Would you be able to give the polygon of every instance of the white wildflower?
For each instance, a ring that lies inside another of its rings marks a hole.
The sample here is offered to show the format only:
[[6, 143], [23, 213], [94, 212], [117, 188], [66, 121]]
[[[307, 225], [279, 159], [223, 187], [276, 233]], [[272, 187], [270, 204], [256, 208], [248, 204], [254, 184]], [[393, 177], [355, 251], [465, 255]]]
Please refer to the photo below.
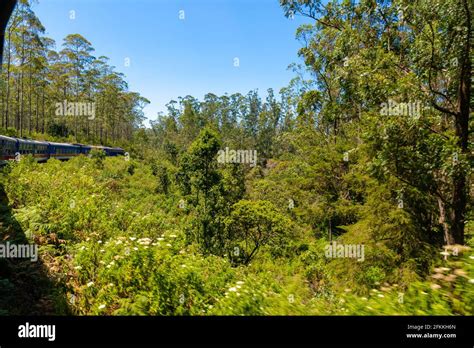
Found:
[[142, 238], [137, 241], [137, 242], [142, 245], [147, 245], [151, 244], [152, 240], [149, 238]]

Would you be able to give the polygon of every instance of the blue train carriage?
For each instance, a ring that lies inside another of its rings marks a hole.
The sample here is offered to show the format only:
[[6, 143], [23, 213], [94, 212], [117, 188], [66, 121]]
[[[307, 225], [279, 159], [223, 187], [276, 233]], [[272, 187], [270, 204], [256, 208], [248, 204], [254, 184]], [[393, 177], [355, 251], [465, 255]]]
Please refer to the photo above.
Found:
[[88, 156], [91, 150], [92, 150], [92, 146], [78, 143], [75, 143], [72, 145], [77, 146], [80, 148], [79, 153], [84, 155], [87, 156]]
[[18, 153], [18, 139], [0, 135], [0, 165], [4, 164], [9, 160], [14, 160], [15, 158], [15, 154]]
[[23, 139], [17, 139], [17, 150], [16, 155], [24, 156], [29, 155], [33, 156], [37, 162], [44, 162], [49, 159], [48, 144], [47, 142]]
[[121, 148], [115, 147], [95, 146], [80, 144], [71, 144], [39, 141], [9, 137], [0, 135], [0, 164], [4, 164], [9, 160], [14, 160], [20, 156], [32, 155], [38, 162], [44, 162], [51, 158], [55, 158], [59, 160], [68, 160], [77, 156], [82, 155], [88, 156], [93, 149], [101, 150], [108, 156], [112, 156], [125, 155], [125, 151]]
[[107, 154], [107, 153], [104, 146], [102, 146], [90, 145], [87, 153], [87, 156], [91, 157], [90, 151], [103, 151], [106, 156]]
[[112, 147], [106, 147], [106, 152], [107, 156], [114, 156], [125, 155], [125, 151], [121, 148], [116, 147], [110, 148]]
[[91, 149], [103, 151], [106, 155], [107, 156], [112, 157], [120, 155], [125, 155], [125, 151], [121, 148], [115, 147], [97, 146], [90, 146]]
[[68, 160], [75, 157], [80, 155], [81, 153], [81, 146], [63, 143], [61, 143], [49, 142], [48, 150], [49, 152], [49, 157], [51, 158], [55, 158], [59, 160]]

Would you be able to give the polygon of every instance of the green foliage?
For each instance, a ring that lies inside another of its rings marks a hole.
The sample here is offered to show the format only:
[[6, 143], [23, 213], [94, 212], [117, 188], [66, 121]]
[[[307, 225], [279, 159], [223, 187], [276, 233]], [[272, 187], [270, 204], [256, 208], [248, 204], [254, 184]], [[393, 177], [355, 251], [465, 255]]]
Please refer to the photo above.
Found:
[[[301, 15], [312, 19], [296, 31], [304, 46], [298, 51], [309, 79], [296, 78], [276, 96], [271, 88], [263, 101], [257, 92], [219, 96], [209, 93], [200, 101], [190, 95], [171, 102], [149, 129], [134, 129], [146, 100], [127, 91], [119, 75], [107, 72], [107, 64], [90, 56], [92, 46], [80, 35], [67, 36], [63, 52], [49, 52], [59, 58], [51, 67], [52, 83], [82, 93], [81, 85], [68, 84], [66, 77], [76, 80], [89, 72], [84, 66], [92, 64], [100, 75], [88, 82], [105, 84], [98, 94], [102, 115], [129, 115], [121, 136], [114, 134], [107, 116], [95, 136], [110, 132], [115, 140], [124, 138], [133, 159], [110, 158], [98, 150], [64, 163], [53, 159], [37, 165], [30, 155], [7, 165], [2, 174], [7, 199], [2, 200], [0, 227], [6, 226], [1, 237], [10, 238], [18, 229], [38, 244], [49, 271], [68, 294], [68, 307], [75, 314], [130, 315], [474, 315], [474, 243], [472, 175], [472, 117], [469, 113], [471, 64], [466, 11], [473, 11], [451, 0], [373, 2], [280, 0], [286, 16]], [[218, 164], [217, 152], [225, 147], [256, 150], [259, 156], [255, 168], [242, 163]], [[70, 142], [87, 128], [69, 121], [60, 123], [49, 122], [49, 132]], [[7, 293], [18, 285], [0, 277], [0, 313], [10, 313], [3, 305], [12, 298]], [[329, 243], [357, 247], [364, 255], [327, 255]], [[33, 81], [44, 79], [46, 66], [33, 73]], [[105, 107], [121, 99], [118, 112]], [[6, 110], [20, 106], [7, 98]], [[393, 112], [388, 111], [393, 105], [406, 106]], [[5, 134], [18, 134], [17, 130], [8, 128]], [[15, 48], [20, 37], [15, 33]]]
[[152, 165], [152, 171], [153, 175], [157, 177], [158, 181], [157, 192], [159, 193], [168, 194], [171, 182], [170, 183], [170, 178], [169, 174], [168, 169], [166, 166], [154, 163]]
[[[39, 243], [42, 257], [55, 272], [60, 272], [59, 280], [67, 294], [67, 310], [77, 314], [118, 315], [213, 315], [404, 314], [472, 314], [472, 283], [474, 268], [471, 251], [464, 247], [458, 257], [451, 254], [446, 262], [436, 256], [440, 251], [435, 249], [430, 258], [436, 262], [429, 270], [442, 276], [425, 278], [416, 274], [417, 267], [409, 268], [410, 256], [405, 261], [388, 245], [370, 240], [373, 236], [365, 233], [364, 225], [379, 221], [370, 214], [348, 230], [339, 242], [366, 243], [365, 261], [360, 263], [345, 259], [327, 259], [324, 253], [325, 239], [315, 239], [293, 221], [285, 203], [281, 208], [267, 201], [242, 200], [234, 203], [224, 221], [227, 227], [227, 256], [202, 254], [199, 242], [190, 243], [186, 236], [186, 229], [194, 215], [169, 206], [178, 206], [179, 197], [170, 191], [165, 201], [162, 194], [156, 195], [156, 178], [149, 166], [137, 161], [133, 176], [127, 172], [130, 163], [121, 158], [104, 158], [103, 169], [98, 168], [93, 158], [79, 157], [68, 162], [50, 161], [43, 165], [27, 160], [11, 164], [6, 176], [5, 189], [21, 228], [30, 239]], [[236, 245], [245, 266], [240, 266], [235, 254]], [[404, 293], [403, 304], [399, 303], [399, 292]], [[390, 214], [382, 210], [387, 219], [393, 219]], [[391, 224], [380, 220], [380, 227]], [[258, 244], [258, 253], [251, 250]], [[391, 222], [394, 228], [401, 222]], [[4, 279], [6, 292], [9, 283]]]
[[219, 233], [220, 223], [218, 218], [215, 217], [220, 215], [219, 206], [219, 199], [222, 186], [222, 176], [217, 169], [217, 162], [216, 157], [221, 144], [216, 133], [209, 129], [205, 129], [200, 132], [198, 137], [191, 145], [182, 162], [181, 176], [179, 178], [182, 182], [182, 193], [190, 195], [189, 201], [194, 207], [195, 216], [192, 224], [188, 230], [188, 237], [191, 242], [197, 242], [202, 247], [204, 252], [220, 253], [223, 247], [223, 241]]
[[103, 168], [103, 162], [106, 157], [106, 155], [105, 151], [98, 149], [92, 149], [90, 152], [90, 157], [93, 159], [95, 163], [98, 168]]
[[277, 209], [269, 201], [252, 201], [242, 200], [235, 204], [230, 215], [225, 221], [227, 236], [228, 251], [231, 261], [236, 262], [240, 261], [247, 265], [261, 248], [267, 245], [271, 245], [275, 248], [282, 248], [285, 244], [285, 238], [289, 235], [292, 228], [291, 221], [286, 217], [278, 213]]

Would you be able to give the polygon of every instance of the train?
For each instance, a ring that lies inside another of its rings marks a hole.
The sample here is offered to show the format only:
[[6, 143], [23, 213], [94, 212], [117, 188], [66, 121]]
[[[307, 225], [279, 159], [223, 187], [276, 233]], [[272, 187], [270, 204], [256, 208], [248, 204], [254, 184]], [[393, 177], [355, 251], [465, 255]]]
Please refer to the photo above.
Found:
[[44, 162], [51, 158], [55, 158], [64, 161], [82, 155], [88, 156], [93, 149], [105, 151], [106, 156], [113, 156], [126, 155], [126, 152], [122, 148], [116, 147], [97, 146], [80, 144], [74, 144], [40, 141], [4, 136], [0, 135], [0, 165], [7, 163], [10, 160], [17, 160], [22, 156], [31, 155], [39, 162]]

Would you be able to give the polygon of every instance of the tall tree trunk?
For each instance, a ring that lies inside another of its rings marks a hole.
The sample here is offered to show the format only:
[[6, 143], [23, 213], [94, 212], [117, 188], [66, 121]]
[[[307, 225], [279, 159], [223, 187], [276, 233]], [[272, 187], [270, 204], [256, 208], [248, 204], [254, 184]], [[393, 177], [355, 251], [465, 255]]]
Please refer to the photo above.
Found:
[[[460, 71], [460, 80], [458, 94], [458, 107], [457, 114], [455, 118], [455, 131], [462, 154], [469, 156], [468, 147], [469, 123], [472, 67], [470, 55], [470, 41], [472, 36], [471, 27], [471, 14], [467, 0], [463, 0], [463, 6], [466, 13], [466, 26], [468, 32], [460, 61], [461, 68]], [[451, 232], [453, 241], [457, 244], [463, 244], [464, 240], [465, 214], [467, 202], [466, 174], [460, 168], [454, 173], [453, 184], [452, 209], [451, 216]]]
[[18, 131], [20, 128], [20, 86], [21, 76], [21, 72], [19, 72], [18, 75], [18, 79], [16, 89], [16, 112], [15, 123], [15, 127]]
[[442, 200], [442, 199], [438, 197], [437, 200], [438, 200], [439, 214], [439, 222], [443, 228], [444, 240], [447, 245], [455, 244], [455, 242], [453, 238], [447, 221], [445, 204]]
[[35, 132], [38, 133], [39, 131], [39, 93], [35, 93], [36, 98], [36, 102], [35, 104], [36, 108], [35, 115], [36, 119], [35, 124]]
[[45, 98], [45, 90], [43, 87], [42, 94], [42, 127], [41, 131], [44, 135], [45, 131]]
[[10, 93], [10, 86], [11, 64], [11, 28], [8, 33], [8, 46], [7, 50], [8, 52], [7, 69], [6, 90], [6, 95], [5, 116], [5, 128], [9, 128], [9, 111], [10, 103], [9, 105]]
[[6, 28], [11, 15], [12, 14], [15, 7], [17, 1], [15, 0], [2, 0], [0, 3], [0, 72], [1, 70], [3, 58], [3, 53], [5, 33]]
[[32, 103], [33, 83], [33, 79], [32, 74], [33, 76], [32, 69], [32, 50], [30, 50], [29, 59], [29, 77], [28, 104], [28, 121], [29, 119], [28, 126], [28, 131], [31, 136], [32, 132], [32, 123], [33, 125], [32, 116]]

